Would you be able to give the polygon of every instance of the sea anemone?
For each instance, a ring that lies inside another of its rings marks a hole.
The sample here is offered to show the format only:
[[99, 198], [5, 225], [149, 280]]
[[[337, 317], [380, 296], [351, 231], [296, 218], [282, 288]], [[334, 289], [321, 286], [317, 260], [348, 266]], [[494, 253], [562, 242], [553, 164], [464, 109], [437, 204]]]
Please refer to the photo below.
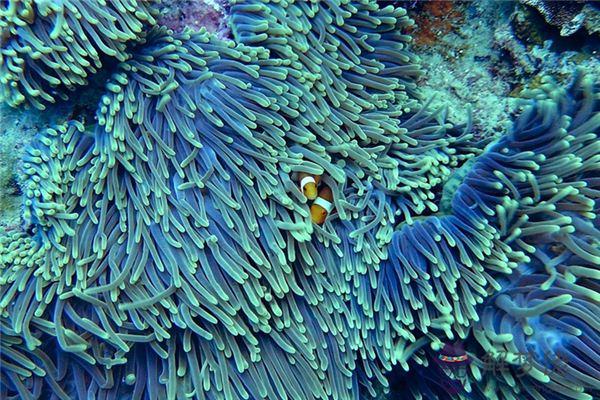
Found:
[[66, 99], [64, 89], [71, 89], [87, 83], [88, 76], [97, 72], [108, 57], [124, 62], [128, 57], [127, 42], [137, 39], [146, 27], [155, 23], [149, 0], [88, 0], [84, 1], [68, 0], [4, 0], [0, 6], [0, 71], [1, 99], [14, 107], [25, 103], [40, 109], [45, 109], [44, 103], [54, 103], [57, 98]]
[[[470, 154], [466, 152], [469, 135], [460, 131], [446, 135], [447, 125], [438, 124], [439, 116], [421, 109], [406, 90], [418, 70], [405, 51], [401, 29], [411, 23], [402, 9], [379, 9], [371, 3], [348, 4], [346, 11], [326, 2], [307, 10], [301, 5], [275, 8], [300, 18], [300, 23], [286, 22], [301, 32], [272, 28], [274, 34], [290, 31], [284, 58], [278, 58], [271, 42], [258, 47], [220, 40], [203, 31], [176, 36], [160, 28], [143, 37], [134, 54], [113, 77], [98, 109], [98, 126], [86, 127], [75, 121], [39, 134], [24, 160], [25, 219], [34, 237], [18, 233], [3, 239], [3, 314], [13, 349], [22, 338], [28, 351], [11, 353], [10, 395], [32, 396], [40, 384], [57, 395], [84, 392], [73, 381], [85, 382], [87, 393], [176, 397], [199, 392], [208, 397], [356, 397], [361, 383], [383, 378], [377, 359], [393, 353], [406, 360], [416, 351], [409, 341], [415, 339], [402, 328], [401, 336], [376, 323], [368, 289], [396, 220], [438, 209], [429, 189], [440, 185]], [[323, 225], [311, 223], [308, 200], [298, 188], [297, 174], [319, 175], [333, 194], [333, 209]], [[239, 16], [263, 6], [258, 3], [231, 9], [236, 26], [243, 27]], [[57, 356], [64, 367], [58, 375], [51, 372]], [[268, 380], [265, 371], [280, 371]], [[13, 314], [17, 305], [25, 313]]]
[[[158, 27], [142, 37], [108, 83], [93, 126], [71, 121], [40, 133], [23, 158], [24, 230], [0, 235], [0, 298], [3, 398], [229, 398], [356, 398], [388, 384], [385, 374], [397, 365], [408, 371], [429, 366], [433, 351], [443, 349], [443, 340], [467, 339], [496, 294], [510, 296], [511, 276], [530, 264], [534, 236], [541, 234], [570, 234], [588, 227], [598, 197], [596, 177], [597, 92], [587, 80], [577, 81], [573, 95], [558, 94], [526, 110], [513, 131], [483, 150], [466, 127], [453, 127], [443, 122], [444, 112], [432, 112], [420, 105], [414, 79], [420, 74], [405, 46], [409, 39], [401, 31], [411, 23], [401, 8], [379, 8], [375, 2], [288, 2], [235, 1], [231, 8], [232, 42], [201, 31], [176, 34]], [[309, 175], [319, 187], [315, 201], [306, 196], [301, 181]], [[564, 244], [580, 258], [588, 248], [574, 237]], [[312, 206], [323, 207], [323, 219], [315, 220]], [[582, 271], [571, 268], [572, 281]]]
[[[512, 274], [498, 280], [501, 289], [478, 310], [478, 321], [473, 324], [472, 331], [478, 349], [471, 349], [476, 360], [471, 366], [472, 380], [466, 384], [476, 398], [500, 399], [596, 399], [600, 392], [600, 366], [598, 342], [600, 327], [592, 317], [598, 314], [600, 246], [597, 211], [600, 195], [600, 182], [597, 177], [600, 170], [599, 144], [597, 137], [600, 126], [600, 105], [597, 86], [588, 78], [579, 77], [567, 93], [562, 90], [536, 93], [537, 101], [525, 110], [510, 134], [502, 138], [481, 159], [495, 159], [495, 175], [511, 187], [509, 198], [491, 197], [497, 205], [496, 223], [500, 225], [503, 242], [525, 253], [527, 258], [516, 267]], [[473, 173], [484, 182], [493, 183], [492, 177], [475, 167]], [[507, 162], [517, 154], [521, 156], [511, 173]]]

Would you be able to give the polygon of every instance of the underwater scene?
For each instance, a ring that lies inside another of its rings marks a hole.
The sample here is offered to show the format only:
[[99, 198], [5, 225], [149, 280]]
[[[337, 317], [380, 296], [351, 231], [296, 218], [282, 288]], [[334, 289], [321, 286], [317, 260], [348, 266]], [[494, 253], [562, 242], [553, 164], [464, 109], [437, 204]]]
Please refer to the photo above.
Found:
[[0, 5], [0, 400], [156, 400], [211, 399], [362, 400], [600, 400], [600, 2], [532, 0], [427, 1], [421, 0], [1, 0]]

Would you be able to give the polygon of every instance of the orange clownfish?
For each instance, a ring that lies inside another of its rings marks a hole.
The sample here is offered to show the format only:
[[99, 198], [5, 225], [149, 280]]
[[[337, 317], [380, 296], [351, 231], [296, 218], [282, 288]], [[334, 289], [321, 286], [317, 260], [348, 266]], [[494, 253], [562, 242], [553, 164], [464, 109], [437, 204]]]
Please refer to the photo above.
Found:
[[306, 197], [310, 200], [314, 200], [317, 196], [318, 192], [317, 187], [320, 181], [320, 176], [316, 175], [312, 175], [304, 173], [299, 173], [300, 184], [300, 188]]
[[331, 189], [326, 186], [319, 191], [318, 196], [314, 201], [310, 208], [311, 218], [312, 222], [316, 224], [322, 224], [325, 220], [327, 216], [333, 209], [333, 195]]

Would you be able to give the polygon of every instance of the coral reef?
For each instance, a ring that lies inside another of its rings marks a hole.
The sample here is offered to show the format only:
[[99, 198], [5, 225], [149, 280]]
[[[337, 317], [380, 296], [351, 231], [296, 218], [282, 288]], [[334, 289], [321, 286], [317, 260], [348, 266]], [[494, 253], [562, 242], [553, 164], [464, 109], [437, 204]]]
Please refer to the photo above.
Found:
[[465, 5], [459, 2], [449, 1], [428, 1], [422, 3], [422, 7], [415, 14], [415, 24], [410, 31], [413, 38], [413, 42], [415, 46], [430, 46], [435, 44], [442, 37], [453, 31], [463, 23], [465, 18]]
[[[474, 136], [469, 122], [463, 127], [445, 123], [445, 110], [433, 111], [422, 103], [416, 82], [422, 73], [408, 49], [410, 20], [403, 9], [367, 1], [280, 2], [236, 0], [230, 8], [231, 41], [202, 30], [175, 33], [162, 26], [140, 35], [107, 84], [97, 110], [97, 121], [75, 119], [41, 131], [23, 156], [24, 230], [0, 231], [0, 397], [9, 399], [66, 398], [151, 399], [358, 398], [390, 389], [400, 398], [591, 399], [598, 392], [597, 324], [587, 316], [597, 308], [598, 231], [600, 98], [597, 83], [580, 76], [566, 92], [543, 80], [537, 91], [521, 93], [532, 97], [508, 134]], [[485, 368], [485, 355], [509, 354], [508, 369], [498, 376]], [[523, 375], [516, 354], [531, 353], [532, 367]], [[302, 182], [309, 176], [319, 191], [314, 201]], [[322, 204], [324, 220], [314, 219], [314, 205]], [[447, 362], [465, 362], [450, 371]], [[460, 378], [448, 373], [465, 370]]]
[[499, 47], [510, 60], [510, 65], [513, 70], [517, 71], [517, 74], [523, 75], [527, 74], [532, 76], [539, 67], [539, 60], [535, 59], [525, 44], [515, 39], [513, 29], [510, 25], [506, 24], [494, 30], [494, 39], [495, 45]]
[[[425, 38], [431, 38], [432, 42], [428, 40], [425, 45], [419, 45], [419, 40], [411, 46], [419, 56], [424, 73], [418, 80], [419, 88], [424, 98], [431, 99], [431, 108], [447, 108], [447, 120], [454, 124], [459, 124], [471, 117], [474, 134], [481, 137], [494, 137], [510, 124], [513, 115], [514, 107], [509, 96], [511, 89], [511, 80], [495, 71], [503, 55], [498, 54], [500, 50], [495, 41], [496, 32], [507, 19], [510, 14], [509, 2], [479, 2], [420, 2], [407, 10], [410, 16], [436, 34]], [[450, 18], [439, 11], [427, 14], [428, 10], [436, 8], [441, 9], [451, 8]], [[418, 27], [412, 30], [418, 38], [428, 31]], [[441, 3], [453, 3], [448, 6]]]
[[558, 28], [561, 36], [570, 36], [577, 32], [580, 28], [585, 27], [590, 34], [596, 34], [600, 29], [597, 23], [600, 16], [600, 12], [594, 4], [594, 1], [585, 1], [581, 0], [575, 1], [531, 0], [521, 0], [521, 2], [536, 9], [544, 18], [547, 23]]
[[218, 32], [220, 36], [225, 37], [227, 32], [226, 25], [226, 0], [175, 0], [161, 3], [159, 9], [159, 14], [157, 18], [157, 23], [167, 27], [175, 32], [181, 32], [187, 28], [198, 29], [202, 27], [211, 32]]
[[[11, 226], [18, 226], [18, 213], [14, 211], [19, 210], [21, 201], [20, 192], [20, 188], [17, 182], [18, 171], [17, 167], [21, 153], [17, 150], [22, 147], [22, 137], [13, 136], [0, 133], [0, 187], [2, 190], [0, 193], [0, 224]], [[8, 126], [8, 118], [0, 113], [0, 127]]]
[[[431, 37], [434, 42], [423, 45], [413, 44], [412, 48], [420, 59], [424, 72], [417, 82], [424, 97], [430, 99], [432, 108], [446, 107], [448, 121], [456, 124], [464, 121], [471, 116], [475, 135], [494, 138], [509, 125], [517, 112], [518, 98], [523, 90], [534, 88], [543, 76], [550, 75], [563, 85], [569, 85], [576, 70], [581, 69], [592, 75], [600, 73], [599, 48], [593, 39], [581, 34], [566, 38], [560, 37], [558, 31], [554, 32], [534, 10], [514, 2], [499, 2], [491, 0], [483, 0], [475, 2], [460, 2], [452, 6], [450, 15], [461, 15], [460, 23], [449, 25], [450, 31], [443, 29], [440, 34]], [[437, 2], [423, 2], [405, 1], [402, 5], [408, 7], [408, 15], [426, 27], [432, 26], [437, 30], [448, 27], [448, 16], [428, 11], [432, 8], [444, 9], [448, 7]], [[418, 37], [423, 31], [418, 27], [411, 32]]]
[[88, 76], [102, 67], [105, 57], [112, 57], [120, 61], [128, 59], [126, 42], [137, 39], [146, 24], [154, 24], [150, 2], [146, 0], [101, 0], [87, 1], [65, 0], [56, 1], [38, 0], [5, 0], [0, 6], [0, 70], [1, 100], [13, 106], [27, 103], [44, 110], [44, 103], [55, 102], [57, 98], [65, 99], [64, 89], [72, 89], [77, 86], [86, 84]]

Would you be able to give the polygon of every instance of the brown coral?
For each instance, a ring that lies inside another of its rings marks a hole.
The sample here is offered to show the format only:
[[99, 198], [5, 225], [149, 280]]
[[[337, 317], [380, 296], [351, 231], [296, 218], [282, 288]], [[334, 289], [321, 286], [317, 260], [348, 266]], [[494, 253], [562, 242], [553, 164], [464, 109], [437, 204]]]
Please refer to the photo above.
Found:
[[412, 33], [415, 45], [420, 46], [429, 46], [435, 44], [440, 36], [443, 36], [451, 32], [459, 26], [464, 19], [464, 5], [460, 2], [442, 0], [444, 1], [432, 1], [424, 2], [421, 11], [415, 19], [416, 25]]

